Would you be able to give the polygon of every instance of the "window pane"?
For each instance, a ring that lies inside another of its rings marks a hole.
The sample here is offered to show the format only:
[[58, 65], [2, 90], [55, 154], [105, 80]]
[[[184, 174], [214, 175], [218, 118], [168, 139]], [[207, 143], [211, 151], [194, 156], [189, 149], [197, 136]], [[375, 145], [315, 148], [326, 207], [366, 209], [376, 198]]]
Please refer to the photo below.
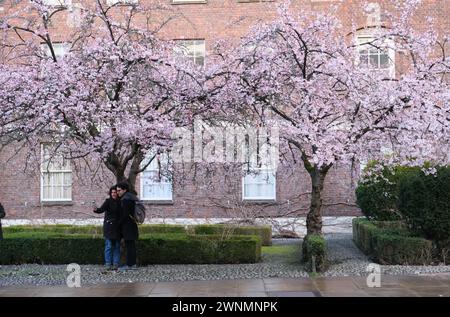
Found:
[[50, 145], [42, 145], [42, 185], [42, 200], [71, 200], [71, 192], [72, 180], [70, 160], [65, 159], [60, 155], [52, 153]]
[[177, 53], [180, 53], [184, 55], [189, 58], [192, 62], [198, 65], [202, 66], [204, 65], [205, 55], [205, 41], [203, 40], [180, 40], [177, 48], [175, 49]]
[[388, 54], [385, 53], [380, 55], [380, 68], [389, 68], [389, 58]]
[[269, 170], [253, 170], [257, 172], [255, 173], [249, 174], [244, 177], [244, 199], [275, 199], [275, 185], [276, 179], [273, 171]]
[[373, 68], [378, 69], [379, 67], [379, 55], [370, 55], [369, 58], [370, 67]]
[[[153, 200], [172, 200], [172, 184], [168, 176], [166, 175], [168, 167], [169, 161], [169, 157], [167, 153], [158, 155], [141, 175], [142, 199]], [[159, 166], [161, 166], [161, 171], [159, 170]]]

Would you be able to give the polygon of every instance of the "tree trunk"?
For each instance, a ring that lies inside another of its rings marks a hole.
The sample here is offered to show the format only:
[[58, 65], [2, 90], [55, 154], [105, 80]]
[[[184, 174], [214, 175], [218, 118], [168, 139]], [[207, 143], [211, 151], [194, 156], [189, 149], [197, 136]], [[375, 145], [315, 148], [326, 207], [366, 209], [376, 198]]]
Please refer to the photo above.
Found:
[[130, 192], [137, 192], [135, 191], [136, 185], [136, 175], [132, 173], [130, 173], [129, 177], [125, 177], [125, 171], [127, 166], [121, 162], [120, 161], [115, 154], [111, 154], [105, 162], [106, 167], [114, 174], [116, 180], [116, 184], [118, 183], [125, 182], [129, 184], [130, 188]]
[[306, 248], [306, 243], [309, 237], [310, 236], [315, 234], [322, 235], [322, 222], [323, 200], [323, 192], [324, 182], [328, 171], [331, 165], [319, 168], [316, 166], [314, 166], [308, 170], [311, 178], [312, 189], [310, 207], [306, 220], [307, 234], [303, 241], [303, 259], [309, 258]]

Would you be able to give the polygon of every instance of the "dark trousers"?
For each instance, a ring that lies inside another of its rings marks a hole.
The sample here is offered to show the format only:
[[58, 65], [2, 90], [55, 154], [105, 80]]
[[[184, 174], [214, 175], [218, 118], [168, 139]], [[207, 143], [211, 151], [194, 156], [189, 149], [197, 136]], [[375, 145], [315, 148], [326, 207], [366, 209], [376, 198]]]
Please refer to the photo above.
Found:
[[126, 256], [127, 265], [130, 266], [136, 265], [136, 247], [135, 240], [125, 240], [125, 244], [127, 257]]

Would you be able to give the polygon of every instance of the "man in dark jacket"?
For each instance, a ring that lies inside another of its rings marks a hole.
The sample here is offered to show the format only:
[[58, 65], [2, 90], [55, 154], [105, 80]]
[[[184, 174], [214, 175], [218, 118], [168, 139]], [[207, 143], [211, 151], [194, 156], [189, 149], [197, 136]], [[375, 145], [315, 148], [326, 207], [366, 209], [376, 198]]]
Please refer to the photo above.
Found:
[[118, 269], [120, 262], [120, 237], [118, 225], [120, 214], [120, 202], [115, 185], [109, 189], [109, 198], [106, 199], [100, 208], [94, 208], [94, 212], [99, 214], [101, 213], [105, 213], [103, 225], [103, 233], [105, 240], [105, 266], [107, 270], [114, 269]]
[[127, 262], [125, 266], [120, 268], [119, 271], [124, 271], [132, 269], [136, 269], [136, 248], [135, 241], [139, 238], [138, 227], [133, 217], [134, 215], [134, 211], [137, 199], [136, 195], [130, 192], [129, 184], [125, 183], [120, 183], [116, 185], [118, 196], [119, 194], [120, 199], [120, 206], [121, 214], [118, 225], [120, 233], [125, 242], [125, 246], [127, 251], [126, 255]]
[[3, 240], [3, 234], [2, 230], [1, 219], [5, 217], [6, 214], [4, 208], [1, 204], [0, 202], [0, 240]]

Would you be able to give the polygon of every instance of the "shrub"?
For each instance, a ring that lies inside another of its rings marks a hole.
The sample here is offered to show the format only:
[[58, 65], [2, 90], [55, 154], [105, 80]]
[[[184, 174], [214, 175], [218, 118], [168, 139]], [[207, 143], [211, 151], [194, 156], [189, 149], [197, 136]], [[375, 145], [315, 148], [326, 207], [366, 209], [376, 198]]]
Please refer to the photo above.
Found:
[[[65, 234], [87, 234], [98, 235], [102, 236], [103, 232], [102, 226], [86, 225], [81, 226], [71, 225], [46, 225], [32, 226], [23, 225], [19, 226], [4, 227], [4, 233], [26, 232], [49, 232]], [[186, 233], [185, 226], [179, 225], [153, 224], [149, 225], [139, 225], [139, 231], [141, 234], [154, 233]]]
[[272, 243], [272, 231], [271, 226], [247, 226], [225, 225], [216, 224], [214, 225], [199, 225], [191, 226], [195, 234], [214, 234], [226, 236], [231, 235], [257, 235], [261, 237], [263, 247], [264, 246], [270, 246]]
[[152, 224], [148, 225], [141, 225], [139, 226], [139, 230], [140, 234], [155, 233], [186, 233], [186, 229], [185, 226], [181, 225], [177, 225], [159, 224]]
[[303, 242], [303, 251], [302, 260], [306, 265], [307, 270], [311, 272], [321, 272], [325, 271], [327, 267], [326, 248], [326, 242], [323, 236], [319, 235], [307, 235]]
[[[367, 218], [372, 220], [387, 221], [397, 220], [401, 219], [401, 214], [398, 209], [399, 181], [410, 176], [409, 175], [416, 173], [420, 169], [413, 167], [404, 167], [398, 166], [393, 168], [385, 167], [382, 168], [381, 172], [374, 172], [375, 167], [370, 164], [367, 168], [369, 171], [368, 176], [364, 176], [358, 184], [356, 191], [356, 201], [362, 212]], [[370, 173], [372, 168], [373, 175]]]
[[24, 232], [43, 232], [65, 234], [82, 234], [97, 235], [101, 236], [103, 234], [103, 230], [101, 226], [88, 225], [88, 226], [61, 225], [31, 225], [33, 226], [25, 225], [21, 225], [17, 226], [12, 226], [3, 228], [3, 231], [8, 234]]
[[[253, 263], [259, 261], [261, 257], [261, 239], [257, 236], [233, 236], [225, 240], [220, 236], [203, 235], [199, 236], [182, 233], [166, 234], [143, 234], [137, 242], [138, 261], [140, 265], [153, 264], [199, 264], [222, 263]], [[5, 235], [4, 240], [0, 241], [0, 264], [40, 263], [45, 264], [66, 264], [70, 263], [89, 264], [103, 264], [103, 255], [104, 239], [98, 235], [80, 234], [66, 234], [51, 232], [28, 231], [30, 232], [16, 232]]]
[[380, 233], [375, 236], [374, 243], [374, 253], [378, 262], [382, 264], [425, 265], [430, 263], [432, 260], [432, 242], [423, 238], [403, 236], [395, 234], [384, 233]]
[[355, 243], [365, 254], [370, 256], [375, 261], [382, 264], [416, 264], [421, 265], [431, 263], [433, 246], [431, 241], [418, 237], [413, 237], [406, 227], [404, 223], [397, 221], [391, 222], [373, 221], [363, 218], [355, 218], [353, 221], [353, 239]]
[[[195, 225], [189, 226], [187, 230], [185, 225], [154, 224], [147, 224], [145, 225], [140, 225], [139, 230], [140, 234], [162, 233], [186, 233], [189, 231], [196, 234], [211, 234], [222, 235], [225, 237], [231, 235], [256, 235], [260, 236], [264, 246], [271, 245], [272, 232], [270, 226], [234, 226], [216, 224], [212, 225]], [[102, 236], [103, 232], [102, 226], [86, 225], [81, 226], [71, 225], [42, 225], [36, 226], [23, 225], [19, 226], [4, 227], [4, 233], [29, 232], [49, 232], [65, 234], [89, 234]]]
[[436, 174], [425, 175], [423, 172], [418, 172], [411, 176], [402, 180], [399, 187], [399, 209], [413, 232], [436, 242], [438, 248], [442, 249], [447, 244], [445, 241], [450, 239], [450, 167], [439, 167]]

